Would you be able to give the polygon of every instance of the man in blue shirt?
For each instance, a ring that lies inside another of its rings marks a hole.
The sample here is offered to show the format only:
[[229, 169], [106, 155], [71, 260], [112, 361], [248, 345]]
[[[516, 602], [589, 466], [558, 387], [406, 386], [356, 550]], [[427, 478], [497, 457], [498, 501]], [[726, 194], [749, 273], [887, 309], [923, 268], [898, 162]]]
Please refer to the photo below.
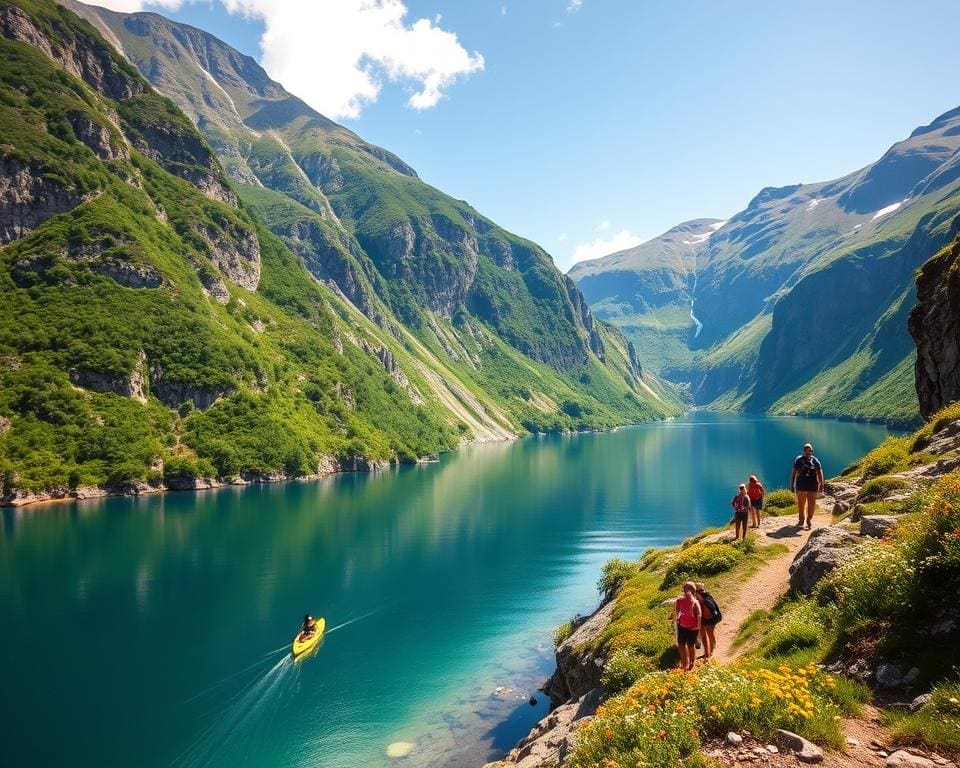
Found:
[[814, 456], [812, 445], [808, 443], [804, 445], [802, 454], [795, 459], [789, 488], [796, 493], [798, 512], [798, 526], [810, 530], [811, 522], [816, 510], [816, 502], [818, 493], [823, 491], [824, 481], [822, 466], [819, 460]]

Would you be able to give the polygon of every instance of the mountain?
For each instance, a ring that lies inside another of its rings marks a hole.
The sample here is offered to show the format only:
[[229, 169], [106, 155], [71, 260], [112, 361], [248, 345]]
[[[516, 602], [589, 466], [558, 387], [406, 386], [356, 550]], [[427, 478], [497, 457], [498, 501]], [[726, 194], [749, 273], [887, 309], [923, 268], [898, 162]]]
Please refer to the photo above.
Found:
[[[668, 415], [678, 409], [670, 390], [640, 368], [621, 334], [595, 321], [581, 295], [536, 245], [505, 232], [467, 206], [423, 184], [405, 163], [318, 115], [267, 79], [260, 68], [210, 36], [148, 16], [116, 17], [136, 30], [159, 24], [176, 38], [208, 45], [203, 69], [224, 78], [222, 87], [184, 58], [184, 73], [200, 74], [205, 83], [194, 92], [182, 83], [187, 114], [153, 87], [114, 47], [134, 48], [84, 6], [73, 6], [84, 18], [48, 0], [0, 0], [0, 403], [0, 503], [19, 503], [42, 497], [210, 485], [412, 461], [469, 440], [503, 439], [527, 431], [604, 427]], [[166, 72], [164, 56], [185, 54], [157, 44], [153, 72]]]
[[673, 381], [685, 383], [697, 404], [765, 411], [876, 419], [907, 425], [920, 418], [913, 376], [915, 351], [907, 329], [907, 314], [915, 302], [914, 271], [956, 235], [960, 210], [960, 109], [948, 112], [895, 145], [872, 165], [833, 181], [762, 189], [744, 210], [722, 223], [709, 220], [692, 221], [633, 249], [576, 265], [569, 273], [599, 317], [618, 325], [639, 349], [641, 362]]

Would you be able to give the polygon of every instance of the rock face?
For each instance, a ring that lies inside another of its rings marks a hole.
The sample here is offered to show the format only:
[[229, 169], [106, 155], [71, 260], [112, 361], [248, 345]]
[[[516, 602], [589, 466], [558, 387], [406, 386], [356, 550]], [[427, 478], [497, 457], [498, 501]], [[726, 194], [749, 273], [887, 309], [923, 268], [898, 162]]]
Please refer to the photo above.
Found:
[[108, 392], [136, 399], [145, 403], [147, 399], [147, 378], [146, 374], [147, 362], [144, 354], [141, 350], [137, 363], [134, 368], [129, 374], [121, 375], [106, 373], [80, 368], [73, 368], [68, 372], [72, 383], [82, 388], [104, 393]]
[[917, 359], [915, 367], [915, 378], [921, 413], [926, 418], [946, 405], [960, 398], [960, 271], [956, 267], [960, 254], [960, 239], [931, 259], [923, 267], [917, 277], [917, 294], [919, 303], [912, 311], [909, 318], [909, 330], [917, 345]]
[[895, 528], [899, 522], [896, 516], [867, 515], [860, 518], [860, 535], [878, 538], [882, 538]]
[[43, 175], [39, 169], [33, 169], [26, 163], [12, 157], [0, 155], [0, 245], [23, 237], [51, 216], [71, 209], [80, 203], [84, 196], [78, 190], [65, 187]]
[[610, 623], [616, 601], [611, 600], [601, 606], [582, 623], [556, 650], [557, 667], [544, 689], [555, 705], [575, 699], [600, 686], [600, 681], [606, 659], [594, 650], [581, 650], [581, 646], [592, 643]]
[[790, 585], [793, 590], [809, 595], [817, 583], [840, 564], [846, 555], [858, 542], [857, 537], [837, 526], [814, 529], [805, 545], [797, 554], [790, 567]]
[[588, 722], [595, 713], [601, 699], [600, 689], [594, 689], [573, 701], [558, 707], [536, 725], [524, 740], [501, 761], [490, 764], [486, 767], [515, 765], [521, 768], [535, 768], [548, 765], [562, 765], [571, 753], [575, 745], [576, 731]]

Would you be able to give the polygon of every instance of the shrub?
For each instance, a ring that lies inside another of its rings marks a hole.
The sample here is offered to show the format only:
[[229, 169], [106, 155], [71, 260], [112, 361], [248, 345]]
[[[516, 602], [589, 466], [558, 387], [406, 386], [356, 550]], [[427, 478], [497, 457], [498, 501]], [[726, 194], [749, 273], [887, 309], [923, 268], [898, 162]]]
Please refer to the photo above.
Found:
[[869, 453], [860, 462], [858, 467], [860, 475], [867, 479], [887, 474], [896, 470], [906, 468], [910, 451], [911, 437], [890, 437]]
[[648, 768], [664, 768], [680, 765], [699, 748], [701, 738], [718, 736], [728, 731], [747, 728], [760, 737], [770, 737], [777, 728], [785, 728], [835, 747], [843, 745], [837, 716], [840, 711], [831, 698], [837, 682], [813, 666], [791, 667], [782, 665], [776, 669], [747, 669], [735, 666], [714, 666], [697, 668], [691, 673], [658, 672], [645, 675], [623, 693], [605, 702], [592, 720], [578, 731], [577, 743], [568, 764], [574, 768], [603, 765], [642, 765]]
[[604, 691], [609, 694], [615, 694], [627, 689], [643, 677], [657, 669], [648, 657], [626, 649], [622, 649], [614, 652], [607, 664], [601, 680]]
[[854, 549], [848, 559], [817, 585], [814, 594], [819, 604], [834, 603], [838, 625], [848, 631], [874, 619], [887, 619], [901, 614], [909, 602], [909, 595], [914, 577], [914, 569], [910, 561], [901, 549], [886, 542], [877, 541], [863, 544]]
[[639, 563], [626, 561], [620, 558], [613, 558], [603, 565], [602, 574], [597, 584], [598, 590], [605, 599], [616, 593], [627, 580], [639, 572]]
[[894, 536], [895, 543], [909, 561], [916, 566], [917, 574], [914, 597], [919, 605], [929, 605], [935, 594], [953, 594], [960, 586], [960, 472], [955, 472], [943, 477], [927, 490], [917, 495], [917, 503], [922, 506], [921, 512], [904, 521], [899, 527]]
[[[766, 494], [764, 498], [764, 510], [770, 510], [770, 508], [783, 509], [796, 504], [796, 497], [794, 493], [786, 489], [777, 489]], [[771, 514], [777, 514], [772, 511]]]
[[574, 628], [572, 621], [568, 621], [555, 628], [553, 634], [553, 638], [555, 647], [559, 646], [573, 634]]
[[906, 482], [901, 478], [885, 476], [878, 476], [869, 480], [862, 486], [858, 495], [858, 499], [864, 501], [869, 501], [878, 500], [883, 498], [893, 491], [902, 489], [906, 487]]
[[745, 557], [746, 553], [744, 549], [733, 547], [727, 544], [714, 543], [699, 543], [691, 546], [676, 555], [666, 570], [663, 584], [667, 586], [678, 583], [690, 577], [715, 575], [729, 570], [735, 566]]
[[197, 459], [184, 456], [169, 457], [164, 463], [163, 478], [167, 481], [189, 479], [200, 477], [214, 477], [217, 473], [211, 462], [205, 459]]
[[764, 639], [760, 647], [761, 654], [767, 658], [783, 656], [818, 646], [824, 638], [824, 624], [815, 604], [807, 600], [795, 604], [788, 610], [775, 618], [774, 626]]
[[960, 400], [947, 406], [931, 416], [926, 425], [916, 432], [913, 436], [910, 447], [912, 453], [923, 449], [928, 445], [932, 437], [953, 422], [960, 419]]

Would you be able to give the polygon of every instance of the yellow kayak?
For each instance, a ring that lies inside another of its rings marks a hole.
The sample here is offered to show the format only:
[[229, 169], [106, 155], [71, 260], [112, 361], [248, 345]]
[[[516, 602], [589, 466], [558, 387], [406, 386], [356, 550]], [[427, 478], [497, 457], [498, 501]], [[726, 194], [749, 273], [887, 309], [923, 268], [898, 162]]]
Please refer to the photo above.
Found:
[[292, 652], [294, 657], [299, 656], [315, 648], [324, 633], [325, 627], [325, 620], [319, 617], [316, 621], [316, 631], [307, 637], [303, 637], [301, 632], [294, 639], [292, 645]]

